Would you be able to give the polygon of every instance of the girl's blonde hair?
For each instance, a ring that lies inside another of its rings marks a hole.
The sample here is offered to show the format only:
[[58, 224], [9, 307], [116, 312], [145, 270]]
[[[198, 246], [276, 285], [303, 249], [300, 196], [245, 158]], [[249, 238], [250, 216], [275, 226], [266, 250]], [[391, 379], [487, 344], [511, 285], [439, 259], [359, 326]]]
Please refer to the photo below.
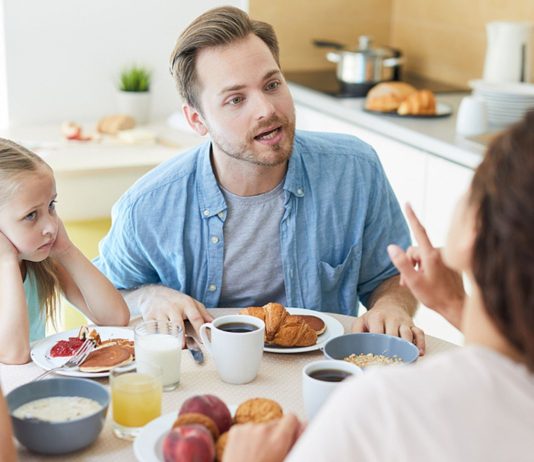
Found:
[[[2, 191], [0, 198], [0, 206], [2, 205], [2, 201], [8, 198], [15, 190], [18, 184], [17, 178], [29, 172], [35, 172], [43, 167], [51, 169], [41, 158], [29, 150], [12, 141], [6, 139], [0, 138], [0, 191]], [[35, 262], [25, 261], [27, 276], [33, 275], [36, 281], [40, 303], [40, 310], [44, 311], [46, 318], [55, 323], [58, 304], [58, 295], [59, 283], [56, 274], [56, 266], [53, 260], [49, 257], [40, 262]]]

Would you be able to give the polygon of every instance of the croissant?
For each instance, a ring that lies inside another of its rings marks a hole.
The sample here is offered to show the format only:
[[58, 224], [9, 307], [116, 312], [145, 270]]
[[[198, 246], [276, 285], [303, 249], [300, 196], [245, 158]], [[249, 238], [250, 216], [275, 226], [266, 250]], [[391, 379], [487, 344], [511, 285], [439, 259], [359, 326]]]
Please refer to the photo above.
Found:
[[265, 344], [287, 347], [301, 347], [313, 345], [317, 342], [317, 333], [304, 321], [298, 316], [290, 315], [287, 311], [281, 304], [273, 303], [269, 303], [262, 307], [251, 307], [240, 310], [240, 314], [245, 314], [255, 316], [265, 321]]
[[432, 115], [436, 113], [436, 101], [433, 93], [428, 90], [418, 90], [407, 97], [400, 105], [397, 111], [399, 115]]
[[412, 93], [416, 91], [416, 88], [404, 82], [383, 82], [374, 86], [367, 95], [365, 103], [365, 108], [369, 110], [383, 112], [396, 111], [401, 103]]

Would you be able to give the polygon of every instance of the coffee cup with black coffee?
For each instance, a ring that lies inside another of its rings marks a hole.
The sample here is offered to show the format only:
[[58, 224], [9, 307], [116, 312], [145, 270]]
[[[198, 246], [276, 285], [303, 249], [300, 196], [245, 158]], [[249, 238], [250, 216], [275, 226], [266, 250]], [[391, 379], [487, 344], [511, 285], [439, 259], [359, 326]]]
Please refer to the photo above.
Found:
[[[199, 334], [206, 348], [213, 359], [220, 378], [225, 382], [233, 384], [244, 384], [254, 380], [260, 368], [263, 353], [265, 324], [261, 319], [246, 315], [226, 315], [214, 319], [212, 322], [203, 324], [200, 329]], [[209, 331], [211, 335], [207, 336]]]
[[302, 379], [302, 389], [304, 406], [307, 419], [310, 420], [314, 417], [330, 395], [343, 381], [352, 377], [361, 375], [364, 372], [357, 366], [344, 360], [320, 360], [309, 363], [303, 368]]

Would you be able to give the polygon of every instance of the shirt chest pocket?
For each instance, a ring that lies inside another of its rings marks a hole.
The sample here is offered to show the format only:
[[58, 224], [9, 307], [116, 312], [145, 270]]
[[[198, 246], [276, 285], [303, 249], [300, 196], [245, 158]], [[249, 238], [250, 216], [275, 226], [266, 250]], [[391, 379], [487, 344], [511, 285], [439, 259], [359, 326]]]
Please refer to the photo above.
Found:
[[352, 247], [347, 255], [341, 263], [335, 266], [323, 261], [319, 261], [319, 277], [321, 288], [321, 297], [324, 303], [335, 304], [337, 308], [345, 307], [350, 299], [354, 300], [357, 291], [361, 258], [361, 254], [358, 247]]

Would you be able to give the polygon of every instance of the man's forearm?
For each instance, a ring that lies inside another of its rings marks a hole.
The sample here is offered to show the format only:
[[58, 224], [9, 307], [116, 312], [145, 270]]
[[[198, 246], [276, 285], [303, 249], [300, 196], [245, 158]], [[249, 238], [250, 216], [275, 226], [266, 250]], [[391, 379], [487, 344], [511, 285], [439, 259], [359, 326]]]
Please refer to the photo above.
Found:
[[385, 305], [394, 306], [398, 306], [405, 310], [412, 318], [417, 308], [417, 301], [409, 289], [400, 285], [400, 276], [398, 275], [388, 279], [383, 282], [374, 290], [369, 299], [368, 309], [371, 309], [375, 306]]

